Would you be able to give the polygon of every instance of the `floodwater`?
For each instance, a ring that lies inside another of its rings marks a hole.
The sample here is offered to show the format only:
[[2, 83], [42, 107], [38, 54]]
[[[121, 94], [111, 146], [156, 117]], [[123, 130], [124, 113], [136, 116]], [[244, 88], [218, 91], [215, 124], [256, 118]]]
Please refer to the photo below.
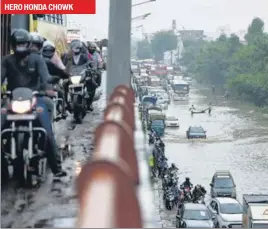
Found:
[[[22, 228], [33, 227], [37, 228], [44, 227], [53, 227], [57, 228], [62, 227], [75, 227], [76, 217], [78, 211], [78, 207], [76, 195], [76, 177], [80, 172], [83, 165], [92, 154], [94, 147], [92, 143], [94, 129], [102, 121], [102, 113], [105, 103], [105, 92], [99, 101], [94, 103], [94, 111], [86, 115], [83, 121], [82, 125], [73, 125], [72, 120], [72, 114], [66, 121], [62, 120], [56, 124], [56, 138], [59, 146], [62, 146], [65, 157], [63, 164], [63, 168], [67, 171], [68, 175], [66, 178], [62, 178], [59, 182], [52, 181], [52, 174], [48, 174], [48, 179], [40, 187], [29, 190], [25, 189], [17, 189], [15, 184], [11, 183], [6, 187], [2, 189], [1, 196], [1, 228]], [[104, 71], [103, 76], [103, 92], [105, 84], [106, 74]]]
[[[184, 181], [185, 177], [190, 177], [191, 181], [194, 185], [199, 184], [204, 185], [209, 194], [211, 179], [216, 170], [229, 170], [233, 175], [236, 185], [238, 201], [242, 201], [242, 194], [259, 193], [268, 194], [268, 119], [262, 114], [255, 112], [253, 107], [245, 106], [226, 101], [220, 96], [215, 96], [211, 94], [210, 90], [192, 88], [188, 102], [176, 102], [171, 104], [166, 114], [178, 117], [180, 124], [180, 128], [176, 129], [166, 129], [166, 133], [164, 139], [166, 146], [166, 155], [170, 163], [175, 163], [178, 167], [180, 171], [180, 183]], [[207, 132], [207, 140], [190, 140], [186, 139], [186, 131], [190, 125], [201, 125]], [[159, 210], [165, 227], [174, 227], [176, 214], [176, 210], [169, 211], [165, 210], [161, 200], [159, 204]], [[188, 108], [193, 104], [197, 108], [206, 108], [210, 101], [213, 104], [211, 116], [207, 114], [198, 114], [191, 116]], [[155, 189], [160, 190], [160, 184], [156, 183]], [[158, 191], [160, 196], [162, 199], [162, 191]]]

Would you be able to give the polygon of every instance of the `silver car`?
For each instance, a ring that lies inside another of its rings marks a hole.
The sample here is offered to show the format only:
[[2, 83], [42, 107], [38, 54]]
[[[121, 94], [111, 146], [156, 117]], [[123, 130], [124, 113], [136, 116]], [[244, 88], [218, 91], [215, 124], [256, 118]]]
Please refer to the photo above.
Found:
[[242, 206], [236, 199], [229, 197], [217, 197], [213, 199], [212, 199], [208, 207], [208, 208], [211, 213], [215, 218], [214, 222], [216, 227], [219, 228], [242, 228], [242, 215], [243, 211], [242, 210]]
[[180, 209], [179, 207], [178, 213], [176, 217], [176, 228], [214, 228], [213, 218], [211, 214], [207, 208], [204, 204], [192, 203], [185, 203]]

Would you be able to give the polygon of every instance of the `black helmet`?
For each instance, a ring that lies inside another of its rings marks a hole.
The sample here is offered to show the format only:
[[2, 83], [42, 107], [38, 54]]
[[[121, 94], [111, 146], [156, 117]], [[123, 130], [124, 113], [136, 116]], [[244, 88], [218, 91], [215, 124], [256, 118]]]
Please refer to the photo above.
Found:
[[174, 163], [172, 163], [171, 166], [173, 168], [175, 168], [176, 167]]
[[54, 43], [50, 41], [45, 41], [43, 45], [42, 53], [43, 57], [51, 59], [54, 55], [56, 50]]
[[186, 181], [188, 181], [189, 183], [190, 179], [189, 177], [188, 177], [186, 177]]
[[32, 44], [37, 46], [39, 49], [40, 51], [43, 46], [43, 44], [45, 40], [39, 33], [35, 32], [31, 32], [30, 34], [32, 37]]
[[80, 54], [82, 49], [83, 44], [82, 43], [80, 40], [75, 40], [71, 42], [71, 49], [74, 53], [76, 55]]
[[30, 50], [32, 42], [32, 38], [30, 34], [27, 30], [22, 29], [18, 29], [14, 31], [11, 36], [11, 45], [15, 55], [17, 55], [21, 57], [25, 57], [30, 54]]

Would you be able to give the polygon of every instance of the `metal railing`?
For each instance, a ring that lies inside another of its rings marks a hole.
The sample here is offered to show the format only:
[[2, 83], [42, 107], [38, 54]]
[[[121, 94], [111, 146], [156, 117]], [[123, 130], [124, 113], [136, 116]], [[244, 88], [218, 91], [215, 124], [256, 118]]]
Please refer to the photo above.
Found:
[[[147, 224], [151, 214], [140, 204], [143, 200], [141, 192], [146, 196], [145, 204], [150, 208], [150, 194], [148, 165], [146, 162], [146, 157], [144, 148], [144, 135], [141, 130], [136, 128], [137, 122], [135, 115], [134, 107], [135, 97], [132, 89], [126, 86], [120, 85], [115, 89], [108, 102], [104, 114], [104, 122], [97, 127], [95, 133], [95, 146], [92, 159], [88, 163], [84, 165], [78, 179], [77, 185], [80, 208], [78, 218], [77, 227], [82, 228], [140, 228]], [[142, 146], [138, 149], [136, 145], [138, 140]]]

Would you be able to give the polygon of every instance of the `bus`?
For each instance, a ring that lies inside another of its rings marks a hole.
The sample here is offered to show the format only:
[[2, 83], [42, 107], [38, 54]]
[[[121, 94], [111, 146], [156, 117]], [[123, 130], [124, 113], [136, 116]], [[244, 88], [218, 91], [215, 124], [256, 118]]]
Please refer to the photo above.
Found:
[[24, 14], [12, 15], [1, 15], [1, 57], [11, 52], [10, 46], [9, 37], [11, 33], [14, 29], [21, 28], [25, 29], [31, 32], [37, 32], [45, 38], [55, 43], [57, 49], [57, 53], [60, 55], [68, 50], [67, 39], [67, 20], [66, 15], [62, 14], [32, 14], [28, 15]]
[[182, 80], [174, 80], [172, 84], [172, 88], [174, 93], [173, 94], [173, 100], [176, 101], [181, 101], [188, 100], [189, 92], [190, 88], [188, 83], [186, 81]]

